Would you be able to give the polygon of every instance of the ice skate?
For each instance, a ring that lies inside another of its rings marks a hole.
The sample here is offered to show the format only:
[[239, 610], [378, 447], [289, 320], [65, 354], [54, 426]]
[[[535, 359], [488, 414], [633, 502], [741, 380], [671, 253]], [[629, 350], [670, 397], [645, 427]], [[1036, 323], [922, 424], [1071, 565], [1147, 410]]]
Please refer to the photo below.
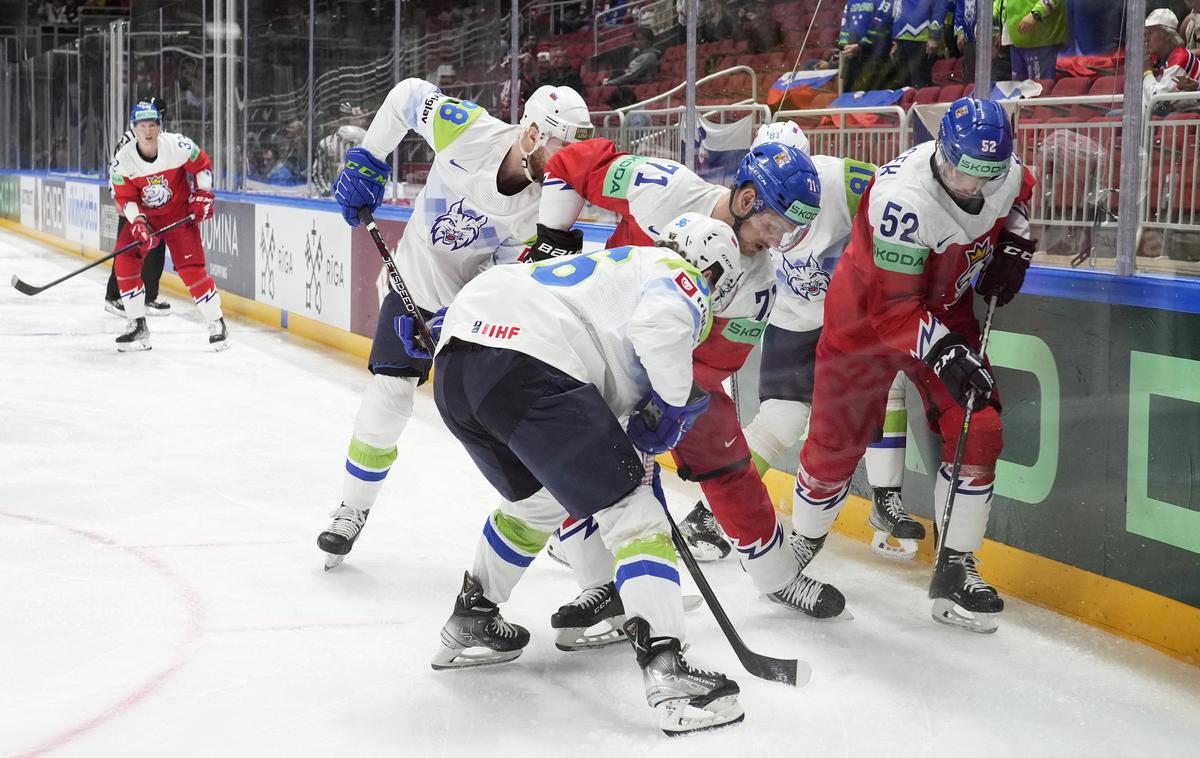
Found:
[[721, 560], [730, 554], [732, 546], [725, 537], [712, 512], [701, 502], [697, 502], [696, 507], [677, 525], [685, 538], [690, 550], [697, 561], [706, 562]]
[[125, 310], [124, 305], [120, 299], [116, 298], [117, 299], [105, 299], [105, 311], [113, 315], [125, 318]]
[[[600, 587], [583, 590], [575, 599], [559, 608], [551, 617], [551, 627], [557, 630], [556, 647], [563, 651], [577, 651], [604, 647], [622, 641], [625, 636], [621, 626], [625, 622], [623, 605], [614, 584], [610, 582]], [[600, 626], [589, 634], [590, 628]]]
[[647, 703], [658, 712], [660, 727], [669, 737], [714, 728], [743, 721], [744, 712], [737, 700], [740, 691], [737, 684], [720, 673], [700, 670], [693, 667], [683, 658], [679, 639], [667, 637], [649, 638], [649, 623], [636, 617], [625, 622], [624, 629], [634, 648], [638, 663], [643, 671]]
[[430, 662], [434, 670], [443, 670], [491, 665], [510, 661], [518, 658], [529, 641], [529, 633], [524, 627], [504, 621], [496, 605], [485, 598], [480, 582], [468, 572], [464, 572], [463, 588], [457, 596], [452, 615], [441, 630], [441, 647]]
[[151, 346], [149, 338], [150, 334], [144, 317], [129, 320], [126, 331], [120, 336], [115, 339], [116, 347], [119, 352], [130, 352], [150, 350]]
[[873, 509], [869, 517], [869, 523], [875, 530], [871, 545], [872, 552], [885, 557], [907, 560], [915, 559], [917, 552], [917, 542], [925, 537], [925, 527], [909, 516], [902, 506], [901, 491], [899, 487], [876, 487], [874, 491], [874, 502]]
[[798, 572], [795, 578], [783, 589], [767, 595], [769, 600], [817, 619], [825, 619], [836, 618], [849, 619], [853, 617], [845, 608], [845, 597], [834, 585], [824, 583]]
[[223, 351], [229, 347], [227, 339], [227, 329], [223, 317], [209, 323], [209, 344], [215, 351]]
[[824, 545], [827, 535], [817, 538], [809, 538], [793, 531], [789, 537], [789, 543], [799, 563], [800, 571], [804, 571]]
[[571, 568], [570, 563], [566, 556], [557, 532], [553, 532], [549, 538], [546, 545], [546, 551], [548, 556], [557, 563], [567, 568]]
[[148, 316], [163, 317], [171, 315], [171, 305], [166, 301], [159, 298], [154, 300], [146, 300], [145, 304], [146, 308], [146, 312]]
[[326, 553], [325, 571], [329, 571], [342, 563], [345, 557], [351, 550], [365, 523], [369, 514], [369, 509], [358, 509], [347, 506], [343, 503], [332, 513], [333, 521], [327, 529], [318, 536], [318, 547]]
[[1004, 602], [995, 589], [981, 578], [976, 567], [978, 561], [973, 553], [947, 550], [948, 561], [945, 569], [935, 574], [933, 593], [935, 598], [932, 613], [934, 620], [949, 625], [984, 634], [996, 632], [998, 625], [996, 617], [1004, 609]]

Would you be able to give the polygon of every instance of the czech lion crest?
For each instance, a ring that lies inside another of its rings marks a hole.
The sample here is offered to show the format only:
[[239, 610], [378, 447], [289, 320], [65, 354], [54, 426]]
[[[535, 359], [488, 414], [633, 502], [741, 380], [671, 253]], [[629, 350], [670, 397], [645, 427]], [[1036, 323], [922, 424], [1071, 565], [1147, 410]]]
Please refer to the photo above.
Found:
[[161, 175], [155, 175], [147, 178], [147, 184], [142, 190], [143, 205], [150, 208], [158, 208], [167, 205], [173, 196], [166, 177]]

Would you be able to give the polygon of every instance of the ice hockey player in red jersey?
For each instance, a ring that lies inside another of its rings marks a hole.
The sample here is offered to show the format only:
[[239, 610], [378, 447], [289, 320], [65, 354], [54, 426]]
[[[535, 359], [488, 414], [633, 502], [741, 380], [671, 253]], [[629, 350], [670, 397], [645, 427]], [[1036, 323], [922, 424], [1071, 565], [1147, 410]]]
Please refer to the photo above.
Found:
[[[153, 102], [141, 101], [132, 108], [130, 120], [136, 139], [125, 144], [116, 154], [110, 166], [110, 180], [118, 211], [129, 223], [122, 228], [115, 244], [119, 248], [138, 241], [139, 246], [115, 258], [114, 268], [128, 325], [126, 332], [116, 339], [117, 349], [124, 352], [150, 349], [149, 331], [146, 325], [145, 290], [141, 275], [144, 256], [153, 247], [156, 236], [166, 242], [176, 269], [209, 326], [209, 343], [216, 350], [227, 349], [227, 332], [215, 283], [207, 271], [198, 223], [212, 216], [214, 199], [209, 157], [186, 136], [161, 131], [161, 112]], [[155, 232], [190, 215], [194, 220], [159, 235]]]
[[[624, 154], [604, 139], [564, 147], [548, 164], [533, 258], [574, 251], [583, 243], [580, 231], [569, 231], [586, 201], [622, 216], [607, 245], [651, 244], [672, 218], [686, 212], [699, 212], [730, 224], [740, 240], [744, 273], [735, 293], [715, 312], [712, 333], [692, 354], [695, 381], [711, 396], [708, 410], [697, 419], [694, 432], [672, 451], [681, 477], [699, 482], [721, 527], [728, 534], [756, 588], [772, 600], [809, 615], [824, 617], [839, 615], [845, 603], [839, 592], [803, 575], [786, 541], [741, 429], [734, 403], [721, 384], [741, 367], [761, 335], [777, 291], [769, 248], [791, 248], [818, 216], [821, 188], [812, 160], [799, 150], [772, 142], [750, 150], [740, 165], [732, 188], [712, 185], [675, 161]], [[610, 617], [620, 613], [610, 586], [599, 585], [612, 561], [595, 543], [586, 524], [568, 523], [558, 533], [566, 559], [572, 564], [583, 593], [551, 620], [556, 628], [574, 629], [595, 617], [578, 611], [596, 610]], [[585, 642], [568, 648], [591, 646]]]
[[977, 632], [993, 632], [1004, 601], [978, 574], [974, 553], [981, 545], [990, 510], [996, 463], [1002, 447], [1000, 404], [988, 362], [978, 354], [981, 336], [972, 292], [1006, 305], [1020, 290], [1036, 244], [1029, 239], [1028, 203], [1036, 180], [1012, 154], [1012, 132], [1003, 108], [994, 102], [963, 98], [953, 103], [941, 123], [937, 140], [916, 146], [880, 168], [856, 214], [851, 243], [828, 290], [823, 331], [817, 346], [813, 406], [808, 437], [800, 455], [793, 514], [802, 554], [810, 560], [820, 548], [848, 493], [850, 478], [865, 449], [883, 423], [889, 388], [897, 370], [903, 370], [921, 394], [931, 429], [942, 438], [942, 459], [933, 499], [939, 524], [950, 484], [949, 478], [966, 404], [973, 399], [974, 410], [957, 487], [957, 497], [945, 541], [949, 559], [948, 574], [958, 577], [934, 603], [934, 619]]

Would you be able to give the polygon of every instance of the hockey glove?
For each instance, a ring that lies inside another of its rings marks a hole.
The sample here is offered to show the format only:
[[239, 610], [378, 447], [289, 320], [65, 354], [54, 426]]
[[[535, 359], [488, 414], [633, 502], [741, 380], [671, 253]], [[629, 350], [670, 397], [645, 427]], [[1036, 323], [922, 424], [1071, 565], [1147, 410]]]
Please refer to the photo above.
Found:
[[573, 229], [564, 231], [551, 228], [539, 223], [537, 227], [537, 235], [533, 244], [527, 249], [523, 262], [537, 262], [546, 260], [550, 258], [574, 254], [581, 252], [583, 243], [583, 231]]
[[[415, 322], [413, 317], [409, 315], [396, 317], [395, 326], [397, 334], [400, 338], [407, 354], [411, 357], [421, 359], [431, 359], [433, 356], [421, 347]], [[439, 341], [445, 314], [448, 308], [442, 308], [434, 314], [426, 323], [435, 344]]]
[[1024, 238], [1005, 230], [1000, 234], [991, 259], [980, 275], [975, 287], [976, 291], [985, 298], [996, 297], [998, 306], [1007, 305], [1020, 290], [1036, 247], [1036, 241]]
[[994, 387], [994, 381], [989, 370], [977, 353], [969, 347], [961, 335], [949, 333], [934, 344], [926, 355], [925, 361], [944, 384], [952, 397], [962, 408], [967, 408], [970, 394], [974, 393], [971, 406], [974, 411], [980, 410], [988, 405], [989, 398]]
[[358, 210], [363, 207], [369, 207], [372, 212], [381, 204], [391, 169], [389, 165], [380, 161], [364, 148], [356, 147], [347, 151], [345, 165], [335, 184], [334, 197], [341, 208], [343, 217], [351, 227], [359, 226]]
[[627, 433], [634, 446], [644, 452], [656, 455], [671, 450], [679, 443], [683, 436], [694, 424], [698, 416], [708, 408], [709, 395], [694, 384], [686, 405], [677, 407], [668, 404], [653, 390], [635, 409], [628, 423]]
[[213, 193], [209, 190], [197, 189], [191, 193], [188, 203], [188, 211], [193, 217], [193, 223], [198, 223], [212, 217], [213, 213], [213, 206], [215, 198]]
[[133, 241], [139, 242], [139, 246], [136, 251], [143, 254], [147, 253], [153, 246], [152, 232], [144, 216], [139, 216], [130, 224], [129, 228]]

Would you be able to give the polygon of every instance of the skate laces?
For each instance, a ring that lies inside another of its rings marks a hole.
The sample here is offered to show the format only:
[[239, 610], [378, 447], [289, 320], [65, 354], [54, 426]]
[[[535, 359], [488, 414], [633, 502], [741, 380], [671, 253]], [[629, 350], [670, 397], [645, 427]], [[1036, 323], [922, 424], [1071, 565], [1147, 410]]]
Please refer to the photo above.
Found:
[[334, 520], [327, 531], [349, 539], [355, 537], [362, 527], [366, 519], [365, 512], [345, 505], [340, 505], [333, 514]]
[[882, 505], [886, 513], [890, 516], [892, 521], [902, 521], [908, 518], [908, 514], [903, 510], [901, 496], [898, 491], [893, 490], [887, 492], [882, 501]]
[[781, 598], [800, 607], [811, 610], [818, 600], [823, 587], [822, 583], [800, 573], [794, 581], [778, 593]]
[[793, 550], [801, 561], [805, 565], [812, 560], [817, 551], [816, 541], [805, 537], [797, 532], [793, 532], [790, 537], [789, 541]]
[[970, 592], [981, 590], [992, 592], [995, 589], [983, 579], [978, 572], [977, 565], [981, 561], [972, 553], [967, 552], [951, 557], [951, 561], [962, 565], [965, 571], [964, 589]]
[[497, 611], [486, 627], [494, 636], [509, 638], [513, 638], [518, 636], [518, 630], [517, 626], [506, 621]]
[[608, 597], [607, 585], [599, 587], [587, 589], [582, 591], [570, 604], [584, 609], [589, 610], [600, 604], [604, 600]]

